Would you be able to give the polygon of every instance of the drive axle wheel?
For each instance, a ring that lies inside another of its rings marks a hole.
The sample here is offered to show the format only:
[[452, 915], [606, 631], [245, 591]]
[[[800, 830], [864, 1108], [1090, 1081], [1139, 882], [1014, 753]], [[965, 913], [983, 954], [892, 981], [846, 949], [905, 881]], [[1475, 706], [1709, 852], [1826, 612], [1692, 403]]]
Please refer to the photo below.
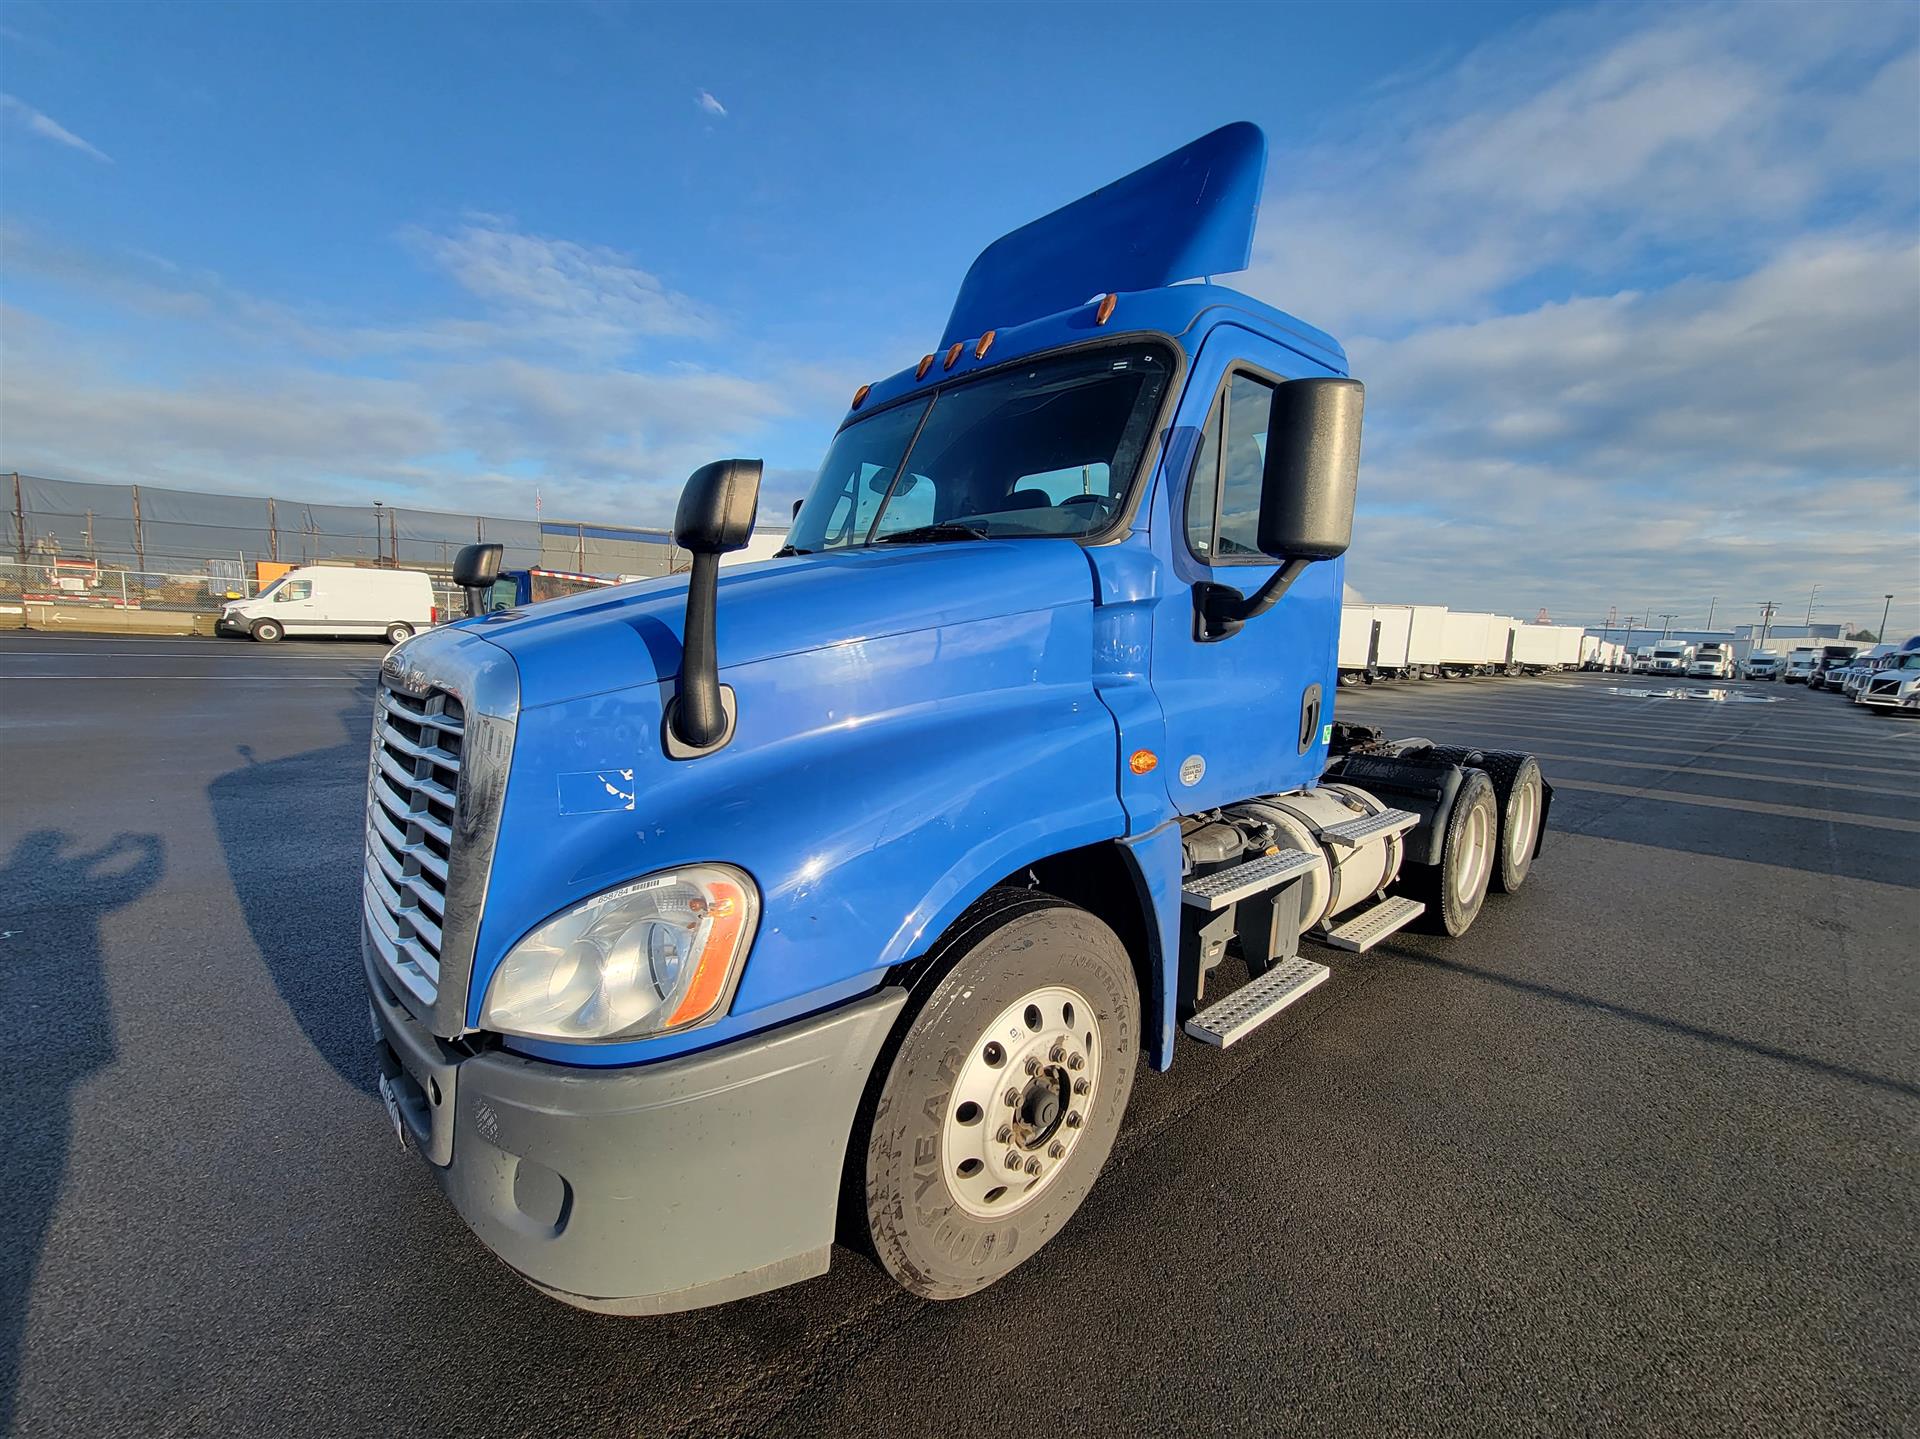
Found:
[[1476, 768], [1467, 768], [1447, 822], [1439, 864], [1413, 871], [1413, 890], [1428, 903], [1424, 920], [1429, 927], [1452, 938], [1464, 934], [1477, 917], [1483, 905], [1500, 850], [1497, 802], [1488, 774]]
[[1539, 849], [1546, 810], [1546, 787], [1539, 764], [1532, 756], [1520, 752], [1471, 750], [1457, 747], [1434, 746], [1431, 753], [1436, 758], [1485, 772], [1492, 784], [1499, 814], [1498, 855], [1491, 882], [1501, 893], [1514, 894], [1524, 882]]
[[920, 1297], [949, 1300], [975, 1292], [1004, 1276], [1059, 1231], [1081, 1204], [1108, 1157], [1129, 1096], [1139, 1047], [1139, 1000], [1130, 960], [1109, 927], [1084, 910], [1030, 891], [998, 890], [958, 921], [936, 964], [948, 965], [902, 1031], [864, 1127], [866, 1229], [877, 1259], [897, 1282]]

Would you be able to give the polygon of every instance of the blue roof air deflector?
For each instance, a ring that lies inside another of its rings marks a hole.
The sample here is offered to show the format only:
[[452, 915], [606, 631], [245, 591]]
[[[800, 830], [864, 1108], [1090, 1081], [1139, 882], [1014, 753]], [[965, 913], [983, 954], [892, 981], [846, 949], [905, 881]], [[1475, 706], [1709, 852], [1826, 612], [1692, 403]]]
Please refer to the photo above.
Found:
[[1267, 157], [1264, 133], [1251, 122], [1237, 122], [1215, 130], [1128, 175], [996, 240], [977, 257], [962, 283], [939, 348], [998, 327], [1010, 327], [1081, 304], [1098, 294], [1151, 289], [1202, 276], [1237, 272], [1247, 268]]

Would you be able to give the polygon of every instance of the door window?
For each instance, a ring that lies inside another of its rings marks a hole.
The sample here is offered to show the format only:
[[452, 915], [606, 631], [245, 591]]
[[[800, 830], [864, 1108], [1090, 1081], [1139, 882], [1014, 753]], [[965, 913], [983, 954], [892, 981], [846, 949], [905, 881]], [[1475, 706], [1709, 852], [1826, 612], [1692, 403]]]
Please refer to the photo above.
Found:
[[309, 600], [312, 595], [313, 586], [311, 581], [290, 581], [282, 587], [276, 597], [279, 603], [288, 603]]
[[1209, 417], [1188, 487], [1186, 526], [1189, 545], [1195, 556], [1210, 564], [1273, 563], [1258, 550], [1258, 520], [1263, 481], [1266, 434], [1274, 386], [1249, 374], [1231, 374]]

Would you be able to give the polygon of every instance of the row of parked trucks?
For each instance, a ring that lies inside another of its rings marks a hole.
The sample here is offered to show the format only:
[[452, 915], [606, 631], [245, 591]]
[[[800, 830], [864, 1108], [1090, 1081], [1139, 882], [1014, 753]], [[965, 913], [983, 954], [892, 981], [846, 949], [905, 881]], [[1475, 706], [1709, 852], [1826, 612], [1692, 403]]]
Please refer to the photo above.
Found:
[[1538, 673], [1583, 668], [1611, 668], [1623, 655], [1622, 647], [1586, 634], [1580, 626], [1520, 623], [1511, 617], [1485, 612], [1456, 611], [1437, 605], [1348, 604], [1342, 606], [1337, 659], [1342, 683], [1372, 682], [1378, 679], [1460, 677], [1475, 675]]

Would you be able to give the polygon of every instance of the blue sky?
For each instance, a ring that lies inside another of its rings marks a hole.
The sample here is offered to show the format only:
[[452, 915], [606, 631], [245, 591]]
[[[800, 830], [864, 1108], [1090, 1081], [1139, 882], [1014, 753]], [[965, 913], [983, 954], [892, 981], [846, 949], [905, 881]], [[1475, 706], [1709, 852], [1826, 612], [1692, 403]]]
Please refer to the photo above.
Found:
[[1920, 76], [1914, 7], [1122, 6], [775, 7], [46, 5], [15, 0], [0, 22], [0, 469], [527, 515], [538, 484], [548, 515], [660, 523], [691, 466], [723, 452], [766, 456], [770, 503], [804, 483], [855, 385], [908, 364], [933, 343], [966, 263], [992, 237], [1231, 118], [1259, 121], [1274, 147], [1254, 269], [1235, 283], [1343, 336], [1370, 391], [1368, 451], [1350, 580], [1368, 596], [1584, 618], [1630, 610], [1735, 612], [1822, 584], [1822, 617], [1878, 622], [1881, 592], [1900, 594], [1895, 623], [1920, 628]]

